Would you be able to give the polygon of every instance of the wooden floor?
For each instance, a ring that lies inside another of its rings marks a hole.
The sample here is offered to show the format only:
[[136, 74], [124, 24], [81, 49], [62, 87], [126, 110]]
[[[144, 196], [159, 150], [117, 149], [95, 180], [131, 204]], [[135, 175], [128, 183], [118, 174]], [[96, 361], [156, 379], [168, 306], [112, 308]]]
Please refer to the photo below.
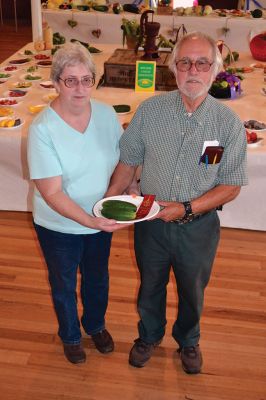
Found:
[[[128, 353], [137, 334], [136, 297], [139, 281], [133, 253], [132, 228], [115, 233], [110, 261], [110, 299], [107, 317], [107, 325], [115, 340], [116, 348], [114, 353], [102, 356], [94, 348], [89, 338], [84, 338], [87, 355], [87, 363], [79, 366], [72, 365], [65, 360], [60, 342], [56, 334], [57, 324], [52, 306], [46, 271], [31, 223], [31, 215], [27, 213], [0, 212], [0, 397], [4, 400], [118, 400], [238, 400], [266, 400], [266, 232], [223, 229], [219, 250], [216, 258], [211, 281], [206, 292], [205, 308], [202, 320], [202, 332], [201, 345], [204, 357], [204, 365], [202, 373], [196, 376], [189, 376], [182, 371], [176, 351], [176, 344], [171, 336], [171, 329], [176, 313], [176, 299], [174, 281], [172, 276], [168, 289], [167, 330], [163, 343], [155, 352], [154, 356], [144, 369], [136, 369], [128, 366]], [[20, 23], [18, 33], [14, 31], [13, 21], [0, 28], [0, 62], [5, 59], [31, 40], [31, 27]]]
[[176, 350], [176, 344], [171, 336], [171, 328], [176, 312], [176, 298], [172, 276], [168, 290], [167, 331], [163, 342], [145, 368], [136, 369], [128, 365], [128, 353], [137, 334], [136, 296], [139, 280], [133, 254], [132, 227], [114, 234], [110, 263], [110, 299], [107, 317], [107, 326], [114, 338], [116, 346], [114, 354], [104, 355], [97, 352], [89, 338], [84, 338], [88, 362], [78, 366], [72, 365], [65, 360], [60, 342], [56, 334], [57, 325], [51, 301], [46, 271], [31, 223], [31, 215], [27, 213], [6, 212], [0, 211], [0, 378], [1, 400], [115, 400], [119, 399], [138, 400], [266, 400], [266, 232], [222, 229], [222, 236], [211, 280], [206, 293], [205, 308], [202, 320], [202, 332], [201, 345], [204, 356], [204, 365], [202, 373], [196, 376], [187, 375], [182, 371]]
[[15, 52], [21, 48], [28, 43], [32, 41], [32, 29], [30, 24], [28, 21], [24, 21], [18, 20], [18, 32], [15, 31], [15, 24], [13, 20], [4, 20], [4, 24], [2, 26], [0, 22], [0, 63], [9, 57]]

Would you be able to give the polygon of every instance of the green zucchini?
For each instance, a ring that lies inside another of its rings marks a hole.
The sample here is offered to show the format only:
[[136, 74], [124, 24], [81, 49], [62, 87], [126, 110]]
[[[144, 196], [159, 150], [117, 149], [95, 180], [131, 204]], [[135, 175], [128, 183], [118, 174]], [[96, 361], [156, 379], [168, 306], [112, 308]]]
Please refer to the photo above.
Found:
[[89, 46], [88, 49], [90, 53], [101, 53], [102, 51], [97, 48], [93, 47], [94, 46]]
[[129, 202], [118, 200], [106, 200], [103, 204], [103, 209], [102, 207], [101, 214], [105, 217], [110, 219], [114, 219], [118, 221], [126, 221], [133, 220], [136, 218], [137, 206]]
[[132, 13], [139, 14], [140, 12], [139, 8], [136, 5], [132, 4], [124, 4], [123, 6], [123, 10], [126, 12], [130, 12]]
[[120, 104], [118, 105], [113, 105], [113, 107], [117, 113], [125, 113], [130, 111], [131, 109], [129, 105], [124, 104]]
[[107, 7], [109, 6], [103, 5], [95, 5], [91, 7], [96, 11], [105, 12], [107, 12], [109, 8]]

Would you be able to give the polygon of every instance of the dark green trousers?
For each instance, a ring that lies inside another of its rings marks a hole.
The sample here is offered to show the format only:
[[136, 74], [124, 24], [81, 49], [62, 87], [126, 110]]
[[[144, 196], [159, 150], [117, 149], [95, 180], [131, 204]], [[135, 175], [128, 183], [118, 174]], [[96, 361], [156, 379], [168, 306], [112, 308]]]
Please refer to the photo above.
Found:
[[177, 285], [178, 303], [178, 315], [173, 327], [172, 334], [174, 338], [181, 347], [197, 345], [200, 335], [200, 319], [202, 311], [204, 298], [204, 291], [208, 283], [220, 236], [220, 222], [216, 211], [212, 211], [189, 223], [181, 225], [156, 219], [135, 224], [135, 252], [141, 280], [137, 303], [140, 320], [138, 326], [140, 338], [149, 344], [159, 341], [165, 335], [166, 317], [166, 307], [167, 287], [171, 266], [173, 269]]

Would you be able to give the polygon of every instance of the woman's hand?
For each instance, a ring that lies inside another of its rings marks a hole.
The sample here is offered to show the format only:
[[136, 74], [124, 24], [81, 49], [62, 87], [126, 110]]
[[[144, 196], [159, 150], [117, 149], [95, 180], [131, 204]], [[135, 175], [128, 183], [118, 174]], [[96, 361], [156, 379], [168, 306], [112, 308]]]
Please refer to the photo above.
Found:
[[128, 227], [128, 224], [117, 223], [116, 221], [112, 219], [108, 219], [99, 217], [92, 217], [93, 219], [91, 226], [92, 228], [103, 231], [108, 232], [113, 232], [115, 231], [123, 228]]

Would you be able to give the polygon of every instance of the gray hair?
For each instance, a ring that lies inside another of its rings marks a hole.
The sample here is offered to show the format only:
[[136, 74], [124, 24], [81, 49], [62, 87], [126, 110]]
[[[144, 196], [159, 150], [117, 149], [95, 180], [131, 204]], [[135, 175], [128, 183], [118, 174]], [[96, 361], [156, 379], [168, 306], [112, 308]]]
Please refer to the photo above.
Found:
[[96, 70], [95, 65], [91, 55], [89, 51], [82, 45], [77, 42], [75, 43], [68, 43], [58, 50], [56, 52], [53, 57], [52, 65], [51, 70], [51, 80], [57, 82], [65, 67], [74, 66], [81, 63], [85, 65], [95, 78]]
[[210, 45], [212, 49], [213, 57], [213, 78], [215, 78], [218, 73], [222, 69], [223, 65], [223, 60], [219, 49], [218, 48], [216, 41], [208, 35], [201, 32], [195, 31], [187, 34], [181, 37], [181, 39], [176, 43], [171, 55], [169, 63], [169, 68], [174, 74], [176, 77], [177, 71], [176, 65], [177, 57], [178, 53], [182, 45], [187, 41], [193, 38], [196, 38], [201, 39], [208, 42]]

